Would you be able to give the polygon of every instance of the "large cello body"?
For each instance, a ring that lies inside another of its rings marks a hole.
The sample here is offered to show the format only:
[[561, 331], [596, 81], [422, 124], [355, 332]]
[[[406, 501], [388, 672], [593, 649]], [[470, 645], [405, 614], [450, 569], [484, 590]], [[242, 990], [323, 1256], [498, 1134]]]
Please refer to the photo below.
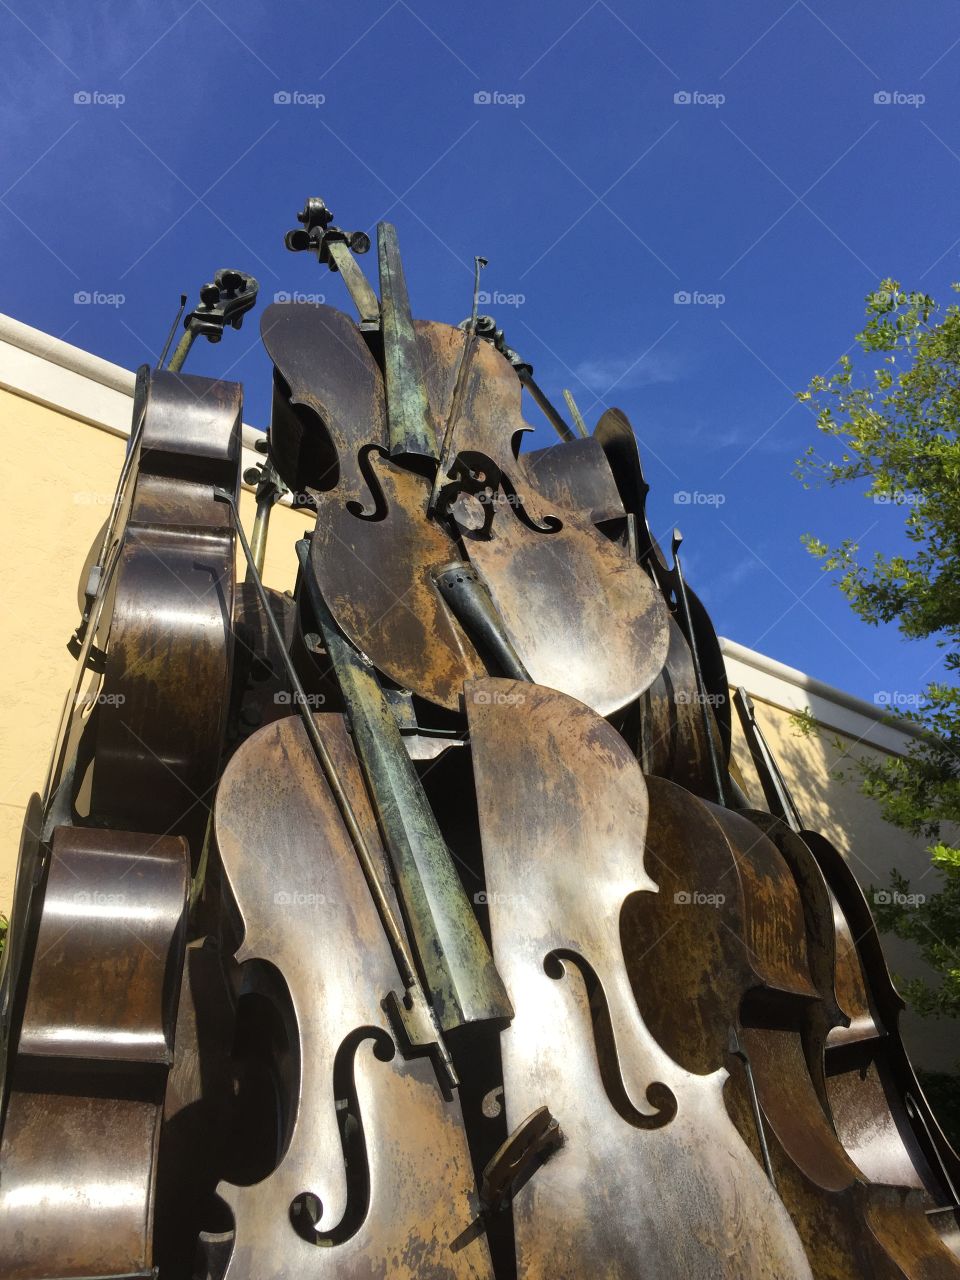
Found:
[[[789, 868], [774, 845], [744, 818], [684, 794], [666, 781], [649, 779], [660, 826], [652, 832], [665, 892], [655, 900], [634, 899], [623, 927], [628, 966], [640, 1006], [659, 1041], [680, 1060], [700, 1069], [722, 1058], [732, 1071], [726, 1094], [731, 1116], [756, 1152], [767, 1160], [773, 1182], [796, 1224], [815, 1275], [837, 1280], [868, 1275], [896, 1277], [955, 1276], [956, 1260], [927, 1221], [918, 1193], [895, 1185], [868, 1184], [844, 1150], [822, 1106], [805, 1058], [804, 1032], [820, 1001], [808, 966], [802, 904]], [[681, 961], [663, 969], [663, 947], [669, 935]], [[695, 821], [696, 838], [676, 839], [681, 826]], [[676, 1017], [677, 1002], [697, 1013], [683, 1020]], [[659, 971], [669, 980], [651, 984], [659, 953]]]
[[29, 809], [18, 870], [12, 945], [5, 954], [2, 988], [6, 1094], [0, 1150], [0, 1254], [12, 1279], [154, 1274], [154, 1226], [165, 1096], [175, 1057], [175, 1032], [187, 933], [188, 894], [192, 871], [200, 865], [212, 791], [217, 778], [231, 662], [234, 536], [213, 499], [214, 485], [239, 486], [240, 391], [238, 385], [142, 369], [137, 386], [130, 449], [112, 520], [103, 536], [74, 686], [69, 694], [44, 797]]
[[[222, 779], [217, 802], [217, 837], [226, 878], [239, 918], [239, 990], [271, 1002], [281, 1013], [286, 1106], [276, 1167], [253, 1186], [221, 1185], [220, 1194], [232, 1212], [234, 1229], [221, 1274], [228, 1280], [284, 1280], [292, 1276], [380, 1277], [427, 1276], [492, 1280], [484, 1236], [471, 1229], [479, 1211], [458, 1100], [444, 1097], [428, 1058], [405, 1058], [381, 1003], [402, 982], [343, 822], [298, 719], [290, 716], [260, 729], [235, 754]], [[370, 840], [377, 848], [376, 821], [364, 793], [362, 776], [340, 716], [326, 717], [324, 735]]]
[[720, 1064], [700, 1075], [671, 1057], [648, 1026], [631, 989], [620, 936], [621, 914], [631, 896], [658, 897], [663, 891], [644, 869], [648, 795], [639, 766], [620, 737], [588, 708], [555, 691], [498, 679], [468, 685], [467, 700], [494, 952], [517, 1007], [515, 1022], [502, 1034], [503, 1090], [509, 1126], [547, 1102], [565, 1137], [564, 1145], [519, 1189], [513, 1202], [519, 1275], [534, 1277], [593, 1275], [618, 1278], [656, 1276], [802, 1277], [810, 1275], [803, 1249], [782, 1205], [727, 1115], [723, 1103], [725, 1073]]

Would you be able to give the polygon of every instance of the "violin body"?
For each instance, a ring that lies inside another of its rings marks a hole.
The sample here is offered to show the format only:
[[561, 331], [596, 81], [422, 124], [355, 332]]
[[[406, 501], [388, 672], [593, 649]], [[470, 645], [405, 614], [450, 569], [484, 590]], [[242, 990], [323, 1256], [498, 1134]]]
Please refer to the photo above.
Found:
[[[298, 719], [288, 717], [260, 729], [235, 754], [217, 791], [216, 832], [225, 875], [241, 921], [242, 938], [237, 953], [242, 986], [274, 1002], [283, 1016], [284, 1108], [281, 1149], [275, 1169], [253, 1186], [221, 1185], [220, 1194], [232, 1212], [236, 1230], [223, 1274], [229, 1280], [282, 1280], [294, 1276], [430, 1276], [493, 1280], [485, 1240], [470, 1229], [478, 1213], [469, 1153], [456, 1100], [444, 1100], [427, 1058], [404, 1059], [380, 1002], [401, 983], [371, 897], [340, 816]], [[364, 795], [362, 775], [340, 717], [325, 718], [324, 733], [371, 842], [377, 841], [376, 822]]]
[[487, 679], [468, 686], [467, 696], [494, 953], [516, 1005], [516, 1019], [501, 1038], [508, 1126], [546, 1101], [556, 1115], [566, 1142], [518, 1193], [513, 1203], [519, 1274], [527, 1277], [810, 1276], [806, 1259], [790, 1220], [723, 1109], [724, 1071], [717, 1067], [699, 1076], [671, 1058], [645, 1022], [632, 993], [620, 937], [620, 915], [631, 896], [658, 897], [658, 886], [643, 868], [648, 799], [641, 770], [621, 738], [589, 709], [552, 689]]
[[[533, 680], [562, 689], [607, 715], [635, 699], [662, 667], [667, 645], [667, 615], [647, 576], [579, 511], [542, 496], [518, 446], [527, 426], [520, 415], [520, 386], [510, 365], [489, 343], [477, 342], [456, 433], [462, 466], [485, 471], [489, 485], [458, 500], [456, 532], [425, 516], [432, 486], [429, 476], [393, 460], [388, 452], [383, 376], [356, 325], [331, 307], [281, 303], [268, 308], [263, 317], [263, 339], [278, 369], [281, 406], [275, 406], [271, 435], [283, 479], [294, 491], [307, 489], [318, 508], [317, 530], [312, 542], [312, 567], [333, 615], [348, 637], [392, 681], [446, 710], [458, 710], [464, 681], [487, 674], [485, 665], [441, 596], [433, 573], [461, 554], [484, 580], [506, 632]], [[438, 442], [450, 411], [458, 352], [466, 335], [448, 326], [415, 322], [432, 423]]]

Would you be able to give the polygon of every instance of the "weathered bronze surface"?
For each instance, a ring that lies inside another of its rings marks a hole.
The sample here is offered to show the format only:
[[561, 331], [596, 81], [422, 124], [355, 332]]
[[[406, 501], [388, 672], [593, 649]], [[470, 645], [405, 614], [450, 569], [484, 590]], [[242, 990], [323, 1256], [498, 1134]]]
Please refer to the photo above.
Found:
[[823, 834], [805, 830], [784, 779], [757, 722], [748, 695], [739, 688], [733, 698], [769, 805], [776, 815], [753, 812], [745, 814], [776, 843], [792, 869], [803, 899], [811, 966], [824, 1003], [808, 1055], [812, 1079], [848, 1153], [862, 1173], [872, 1181], [927, 1189], [931, 1205], [956, 1213], [959, 1206], [960, 1162], [944, 1135], [920, 1087], [900, 1035], [899, 1020], [904, 1004], [890, 977], [869, 905], [846, 859]]
[[[701, 1076], [672, 1060], [648, 1029], [630, 988], [620, 940], [620, 913], [630, 896], [661, 897], [643, 864], [648, 801], [642, 773], [620, 737], [588, 708], [553, 690], [508, 681], [487, 680], [470, 683], [466, 695], [481, 825], [494, 953], [516, 1006], [516, 1019], [501, 1036], [505, 1101], [510, 1129], [539, 1105], [548, 1105], [564, 1133], [564, 1143], [514, 1196], [513, 1205], [520, 1277], [802, 1277], [810, 1274], [799, 1240], [782, 1206], [723, 1111], [723, 1073], [713, 1060]], [[643, 985], [658, 985], [660, 970], [648, 973]]]
[[[663, 663], [667, 642], [666, 611], [642, 569], [598, 532], [586, 514], [544, 499], [515, 449], [527, 427], [519, 413], [520, 387], [510, 366], [488, 343], [478, 342], [457, 425], [457, 448], [466, 460], [481, 455], [495, 464], [499, 474], [491, 494], [465, 500], [473, 511], [459, 527], [460, 548], [441, 524], [425, 518], [432, 482], [389, 459], [383, 378], [361, 335], [347, 317], [326, 307], [276, 303], [263, 316], [263, 339], [282, 377], [281, 394], [304, 411], [275, 414], [272, 435], [282, 475], [292, 489], [308, 489], [318, 505], [319, 519], [312, 554], [314, 572], [337, 623], [391, 680], [443, 707], [457, 710], [464, 679], [487, 673], [471, 643], [445, 605], [430, 571], [463, 553], [480, 573], [516, 652], [535, 681], [565, 690], [607, 714], [631, 701], [652, 682]], [[435, 440], [449, 415], [455, 367], [465, 334], [447, 326], [415, 321]]]
[[[470, 1230], [479, 1208], [457, 1101], [444, 1100], [427, 1059], [404, 1060], [380, 1003], [401, 981], [346, 830], [298, 719], [286, 719], [263, 728], [238, 750], [223, 776], [217, 797], [216, 830], [225, 872], [242, 921], [243, 939], [236, 958], [248, 970], [262, 970], [261, 989], [272, 993], [288, 1028], [282, 1152], [275, 1170], [253, 1187], [223, 1186], [220, 1192], [232, 1211], [236, 1233], [224, 1275], [234, 1280], [288, 1280], [292, 1277], [489, 1277], [491, 1273], [483, 1235]], [[385, 864], [359, 768], [340, 718], [327, 717], [322, 728], [370, 841]]]
[[[702, 1070], [723, 1061], [731, 1075], [723, 1094], [731, 1116], [760, 1162], [761, 1144], [743, 1060], [727, 1053], [730, 1025], [735, 1027], [755, 1084], [764, 1142], [769, 1149], [776, 1188], [796, 1224], [815, 1277], [957, 1276], [957, 1263], [926, 1220], [919, 1196], [901, 1188], [867, 1184], [842, 1147], [824, 1111], [806, 1064], [802, 1035], [805, 1019], [820, 1000], [809, 972], [801, 901], [788, 867], [774, 845], [743, 817], [695, 799], [666, 781], [650, 778], [651, 814], [649, 849], [662, 891], [656, 898], [637, 895], [625, 911], [622, 930], [628, 967], [643, 1017], [667, 1052], [693, 1069]], [[650, 981], [657, 965], [663, 981]]]
[[344, 701], [351, 734], [388, 854], [403, 916], [441, 1028], [449, 1032], [477, 1022], [502, 1022], [512, 1017], [512, 1007], [412, 762], [405, 749], [395, 717], [373, 669], [338, 630], [315, 583], [310, 577], [306, 546], [298, 542], [307, 593]]
[[59, 827], [54, 835], [47, 880], [11, 1077], [11, 1088], [0, 1145], [0, 1258], [8, 1280], [48, 1280], [52, 1277], [152, 1276], [153, 1193], [165, 1080], [172, 1059], [175, 1012], [185, 938], [188, 874], [187, 845], [182, 838]]
[[437, 459], [437, 445], [420, 364], [419, 346], [411, 314], [406, 282], [395, 229], [392, 224], [381, 222], [378, 227], [378, 249], [381, 292], [381, 313], [385, 392], [388, 411], [388, 434], [390, 456], [399, 460], [407, 459], [414, 464]]
[[91, 805], [92, 821], [186, 835], [196, 864], [207, 823], [229, 694], [234, 578], [234, 537], [227, 510], [212, 499], [215, 484], [237, 491], [239, 480], [241, 392], [238, 384], [163, 372], [152, 374], [146, 406], [136, 485], [121, 552], [105, 670], [97, 714]]

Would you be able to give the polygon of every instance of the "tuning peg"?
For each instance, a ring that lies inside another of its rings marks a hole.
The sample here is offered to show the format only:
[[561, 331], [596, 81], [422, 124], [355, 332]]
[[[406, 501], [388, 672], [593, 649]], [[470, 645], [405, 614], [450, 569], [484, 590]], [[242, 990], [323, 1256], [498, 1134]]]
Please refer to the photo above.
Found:
[[220, 286], [229, 294], [235, 294], [243, 287], [244, 279], [238, 272], [231, 270], [227, 270], [217, 274]]
[[220, 288], [216, 283], [208, 282], [200, 290], [200, 298], [201, 302], [204, 306], [213, 307], [220, 301]]
[[311, 249], [311, 238], [308, 232], [299, 228], [295, 228], [285, 234], [284, 240], [284, 244], [287, 249], [291, 251], [301, 251]]

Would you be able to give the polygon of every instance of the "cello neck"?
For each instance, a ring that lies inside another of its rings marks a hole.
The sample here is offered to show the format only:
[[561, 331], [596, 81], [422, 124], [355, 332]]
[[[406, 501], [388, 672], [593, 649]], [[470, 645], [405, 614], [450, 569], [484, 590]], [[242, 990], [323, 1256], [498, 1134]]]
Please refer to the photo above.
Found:
[[743, 687], [737, 687], [733, 700], [770, 811], [784, 820], [793, 831], [799, 833], [803, 825], [798, 811], [775, 757], [765, 739], [756, 717], [752, 701]]

